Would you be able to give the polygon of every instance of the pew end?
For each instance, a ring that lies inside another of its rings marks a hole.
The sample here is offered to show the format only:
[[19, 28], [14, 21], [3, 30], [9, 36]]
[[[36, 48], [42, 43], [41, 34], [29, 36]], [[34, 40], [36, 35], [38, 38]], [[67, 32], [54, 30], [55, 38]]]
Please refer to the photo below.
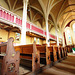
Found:
[[51, 63], [50, 52], [46, 44], [46, 59], [47, 65], [50, 65]]
[[[2, 61], [1, 63], [2, 63], [1, 71], [1, 75], [18, 75], [19, 74], [19, 70], [20, 56], [20, 52], [19, 51], [15, 52], [15, 50], [13, 44], [14, 39], [13, 38], [9, 38], [7, 43], [1, 44], [0, 45], [0, 50], [3, 52], [0, 53], [5, 53], [5, 55], [3, 54], [0, 55], [0, 57]], [[4, 47], [3, 48], [3, 46], [4, 46]], [[5, 49], [6, 50], [4, 50], [4, 49]], [[16, 58], [15, 59], [15, 57], [16, 57]], [[3, 51], [2, 51], [2, 50], [3, 50]]]

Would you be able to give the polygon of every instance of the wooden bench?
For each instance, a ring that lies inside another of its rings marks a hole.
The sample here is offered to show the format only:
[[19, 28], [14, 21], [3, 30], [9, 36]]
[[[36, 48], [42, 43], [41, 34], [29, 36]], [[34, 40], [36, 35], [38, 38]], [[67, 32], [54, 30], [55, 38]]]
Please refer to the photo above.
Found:
[[[0, 54], [1, 52], [0, 57], [0, 62], [1, 68], [0, 72], [1, 70], [1, 75], [19, 75], [19, 66], [20, 56], [20, 52], [19, 51], [15, 52], [15, 50], [13, 44], [14, 39], [13, 38], [9, 38], [7, 43], [1, 44], [0, 45]], [[5, 54], [2, 54], [3, 53]]]
[[52, 46], [48, 47], [47, 47], [50, 53], [50, 60], [55, 63], [57, 60], [57, 56], [55, 48]]
[[61, 60], [61, 56], [60, 47], [58, 46], [54, 46], [54, 48], [56, 51], [57, 56], [57, 60], [60, 61]]
[[40, 63], [46, 65], [46, 45], [41, 45], [43, 46], [37, 46], [37, 49], [40, 53]]
[[[46, 44], [42, 45], [46, 47], [44, 49], [46, 49], [42, 51], [46, 52], [46, 63], [47, 65], [53, 63], [51, 62], [56, 62], [57, 61], [57, 57], [56, 50], [53, 46], [57, 44], [56, 43], [52, 43], [51, 42], [50, 47], [49, 46], [48, 48]], [[41, 47], [40, 49], [42, 50]]]
[[20, 57], [21, 59], [20, 64], [31, 69], [33, 73], [34, 72], [37, 70], [39, 70], [40, 66], [40, 56], [39, 51], [37, 51], [36, 45], [35, 41], [34, 43], [29, 45], [25, 45], [15, 46], [15, 50], [18, 51], [20, 51]]
[[65, 45], [64, 50], [64, 56], [67, 57], [67, 47]]
[[72, 48], [74, 48], [74, 45], [71, 45], [71, 51], [72, 53]]
[[62, 53], [62, 58], [64, 59], [66, 57], [65, 54], [65, 47], [61, 47]]
[[67, 45], [68, 53], [70, 52], [70, 47], [68, 46]]
[[41, 46], [37, 46], [38, 51], [39, 49], [40, 55], [40, 62], [41, 64], [50, 65], [51, 67], [52, 64], [50, 56], [50, 51], [48, 49], [47, 45], [45, 44]]
[[72, 48], [74, 48], [74, 45], [68, 45], [66, 46], [67, 48], [69, 53], [72, 52]]
[[60, 50], [62, 60], [64, 57], [64, 49], [63, 51], [64, 47], [60, 46], [59, 48]]

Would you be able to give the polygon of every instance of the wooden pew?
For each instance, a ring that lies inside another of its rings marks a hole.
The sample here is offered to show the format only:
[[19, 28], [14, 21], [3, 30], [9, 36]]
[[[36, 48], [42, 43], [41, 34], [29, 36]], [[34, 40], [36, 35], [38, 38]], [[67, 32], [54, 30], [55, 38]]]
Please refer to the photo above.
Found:
[[52, 67], [52, 63], [50, 55], [50, 49], [49, 51], [47, 44], [46, 46], [46, 61], [47, 65], [50, 65], [50, 63]]
[[6, 44], [8, 43], [2, 43], [4, 44], [0, 44], [0, 54], [6, 53], [7, 44], [6, 46]]
[[59, 48], [60, 50], [62, 60], [64, 57], [64, 49], [63, 51], [64, 47], [59, 46], [61, 47]]
[[61, 55], [61, 46], [58, 47], [59, 53], [59, 57], [61, 61], [62, 56]]
[[61, 57], [60, 46], [54, 46], [54, 48], [56, 51], [57, 56], [57, 60], [60, 61], [61, 59]]
[[61, 46], [58, 47], [58, 48], [60, 51], [60, 59], [61, 61], [64, 56], [63, 55], [63, 51]]
[[55, 48], [52, 46], [48, 47], [47, 47], [50, 52], [50, 58], [51, 62], [55, 62], [53, 63], [57, 62], [57, 56]]
[[37, 46], [37, 49], [40, 53], [40, 63], [46, 65], [46, 45], [41, 45], [43, 46]]
[[[43, 67], [44, 65], [43, 69], [45, 69], [53, 65], [52, 64], [50, 57], [50, 52], [47, 47], [47, 45], [43, 45], [41, 46], [37, 46], [37, 49], [40, 53], [40, 64], [44, 64]], [[41, 67], [42, 67], [42, 66], [41, 65]]]
[[65, 47], [61, 47], [62, 53], [62, 58], [65, 59], [66, 57], [66, 51], [68, 51], [64, 49], [67, 49]]
[[[0, 45], [0, 53], [1, 51], [0, 58], [1, 71], [0, 69], [1, 72], [1, 75], [19, 75], [19, 66], [20, 56], [20, 52], [17, 51], [16, 53], [13, 45], [13, 44], [14, 39], [13, 38], [9, 38], [7, 43], [1, 44]], [[3, 53], [5, 54], [2, 54]]]
[[[56, 46], [56, 43], [50, 43], [50, 47], [47, 47], [46, 45], [46, 63], [48, 64], [52, 64], [52, 62], [57, 62], [57, 56], [56, 51], [57, 51], [59, 51], [55, 49], [57, 48], [54, 48]], [[45, 44], [44, 45], [45, 47]], [[58, 53], [59, 53], [60, 52], [58, 52]], [[60, 59], [60, 56], [59, 57]], [[54, 46], [54, 47], [53, 47], [53, 46]]]
[[60, 46], [62, 46], [62, 44], [59, 44], [59, 46], [57, 46], [57, 43], [50, 43], [51, 46], [54, 46], [54, 48], [56, 51], [57, 56], [57, 60], [60, 61], [61, 59], [61, 53]]
[[72, 46], [75, 48], [75, 45]]
[[64, 56], [67, 57], [67, 47], [65, 45], [64, 50]]
[[66, 58], [67, 54], [67, 47], [63, 47], [59, 46], [59, 48], [61, 56], [61, 60]]
[[70, 50], [72, 53], [72, 48], [74, 48], [74, 46], [72, 45], [70, 46]]
[[67, 45], [68, 53], [70, 52], [70, 47], [68, 46]]
[[50, 46], [57, 46], [57, 43], [50, 43]]
[[29, 67], [32, 71], [33, 72], [37, 71], [38, 69], [39, 71], [40, 65], [40, 56], [39, 51], [37, 51], [36, 45], [35, 41], [34, 43], [29, 45], [25, 45], [15, 46], [15, 50], [18, 51], [20, 51], [20, 57], [21, 59], [20, 64], [26, 67]]
[[74, 46], [72, 45], [67, 45], [68, 51], [69, 53], [72, 52], [72, 48], [74, 48]]

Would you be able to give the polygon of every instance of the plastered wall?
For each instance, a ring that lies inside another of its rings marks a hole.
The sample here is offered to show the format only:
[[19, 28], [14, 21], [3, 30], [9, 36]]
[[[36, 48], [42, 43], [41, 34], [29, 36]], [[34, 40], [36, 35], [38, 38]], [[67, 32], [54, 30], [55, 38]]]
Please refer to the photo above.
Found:
[[0, 42], [6, 42], [8, 38], [8, 32], [5, 30], [0, 29]]
[[[0, 42], [7, 42], [7, 39], [11, 37], [15, 38], [14, 39], [14, 43], [16, 43], [20, 44], [21, 38], [21, 34], [19, 40], [16, 40], [16, 33], [14, 32], [8, 32], [5, 30], [0, 29], [0, 38], [3, 38], [1, 39], [0, 40]], [[34, 37], [26, 36], [26, 44], [32, 44], [34, 41]], [[41, 39], [40, 38], [38, 42], [38, 38], [36, 38], [36, 44], [38, 44], [42, 45], [44, 40]]]
[[21, 35], [19, 41], [17, 41], [15, 35], [16, 37], [16, 33], [14, 32], [9, 32], [9, 38], [12, 37], [14, 38], [14, 43], [20, 43]]
[[[26, 44], [33, 44], [34, 40], [34, 37], [26, 36]], [[36, 44], [38, 44], [42, 45], [43, 44], [43, 40], [39, 39], [39, 41], [37, 37], [36, 40]]]

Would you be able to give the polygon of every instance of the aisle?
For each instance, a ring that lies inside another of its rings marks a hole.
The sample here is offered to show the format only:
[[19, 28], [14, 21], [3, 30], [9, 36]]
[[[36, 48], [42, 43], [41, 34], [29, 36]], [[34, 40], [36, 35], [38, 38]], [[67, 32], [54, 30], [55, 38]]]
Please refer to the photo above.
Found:
[[39, 75], [75, 75], [75, 57], [73, 56], [68, 56], [68, 58], [59, 63], [58, 63], [54, 66], [43, 71], [42, 73], [38, 74]]

